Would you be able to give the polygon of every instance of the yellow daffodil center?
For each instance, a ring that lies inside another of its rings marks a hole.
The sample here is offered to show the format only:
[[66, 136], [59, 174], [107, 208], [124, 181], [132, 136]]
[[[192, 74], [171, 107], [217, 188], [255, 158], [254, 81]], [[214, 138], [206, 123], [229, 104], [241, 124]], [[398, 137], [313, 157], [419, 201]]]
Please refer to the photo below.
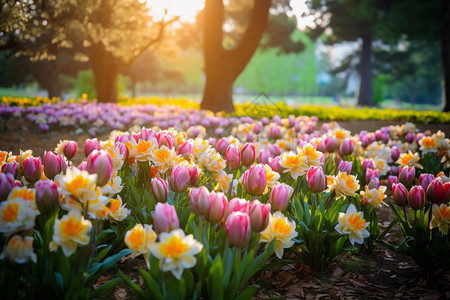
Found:
[[422, 140], [422, 145], [426, 146], [427, 147], [433, 148], [437, 147], [437, 143], [435, 139], [431, 137], [424, 137]]
[[187, 251], [188, 247], [188, 245], [182, 241], [183, 240], [176, 236], [172, 236], [168, 242], [160, 245], [159, 249], [160, 253], [166, 257], [170, 257], [170, 258], [179, 256], [180, 255]]
[[283, 219], [279, 219], [275, 221], [274, 226], [274, 231], [278, 233], [285, 235], [289, 234], [291, 230], [291, 227]]
[[353, 230], [361, 230], [365, 228], [366, 227], [364, 223], [365, 223], [365, 220], [361, 218], [361, 213], [356, 213], [358, 214], [351, 213], [348, 219], [348, 221]]
[[140, 140], [138, 144], [135, 147], [135, 148], [137, 152], [142, 154], [147, 153], [150, 148], [151, 148], [152, 144], [150, 141]]
[[168, 149], [163, 148], [161, 149], [155, 150], [154, 153], [155, 156], [158, 161], [164, 161], [169, 158], [171, 153], [170, 152]]
[[110, 203], [111, 203], [109, 210], [112, 213], [116, 212], [120, 209], [121, 201], [117, 199], [110, 199]]
[[139, 227], [135, 227], [128, 237], [128, 240], [131, 246], [131, 248], [137, 248], [142, 245], [144, 244], [144, 233], [143, 228]]
[[34, 192], [33, 190], [23, 189], [14, 189], [13, 191], [12, 198], [21, 198], [25, 200], [32, 201], [34, 201], [35, 197]]
[[18, 215], [18, 211], [20, 206], [20, 204], [16, 203], [8, 203], [5, 209], [2, 209], [2, 214], [3, 212], [2, 218], [4, 222], [11, 222], [15, 221]]
[[84, 227], [81, 221], [79, 221], [74, 218], [70, 218], [64, 221], [61, 221], [60, 226], [61, 231], [63, 235], [70, 236], [79, 236]]
[[346, 136], [345, 132], [341, 131], [342, 130], [337, 130], [335, 133], [335, 137], [340, 140], [344, 138]]
[[72, 194], [76, 194], [79, 189], [81, 188], [85, 188], [86, 186], [87, 180], [82, 174], [78, 175], [70, 182], [66, 184], [66, 188], [69, 193]]
[[402, 164], [404, 164], [404, 165], [408, 164], [408, 162], [412, 160], [413, 157], [412, 154], [406, 153], [405, 155], [404, 153], [404, 157], [403, 155], [401, 159]]
[[440, 209], [440, 213], [442, 216], [444, 218], [448, 220], [450, 219], [450, 209], [446, 206], [442, 206]]
[[304, 152], [307, 157], [312, 160], [318, 158], [319, 154], [314, 147], [310, 146], [306, 146], [304, 149]]
[[286, 159], [286, 165], [289, 166], [295, 166], [300, 164], [301, 162], [301, 156], [287, 156]]
[[347, 187], [352, 190], [356, 190], [357, 188], [356, 183], [355, 185], [355, 181], [352, 176], [343, 174], [344, 179]]

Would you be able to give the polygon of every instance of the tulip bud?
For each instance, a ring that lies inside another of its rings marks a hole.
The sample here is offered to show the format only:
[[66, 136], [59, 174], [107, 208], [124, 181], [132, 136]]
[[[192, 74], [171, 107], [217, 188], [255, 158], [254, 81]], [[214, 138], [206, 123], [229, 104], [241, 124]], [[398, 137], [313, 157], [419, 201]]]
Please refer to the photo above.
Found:
[[444, 185], [441, 179], [438, 177], [431, 182], [427, 188], [428, 189], [424, 189], [426, 192], [426, 199], [432, 203], [439, 204], [440, 204], [444, 193]]
[[197, 182], [199, 175], [199, 171], [198, 167], [194, 165], [195, 166], [189, 166], [188, 168], [190, 179], [190, 183], [188, 183], [192, 186], [194, 186]]
[[212, 223], [217, 223], [221, 222], [221, 221], [224, 216], [228, 203], [227, 197], [222, 193], [217, 193], [214, 192], [210, 193], [208, 198], [209, 200], [209, 208], [206, 217], [207, 220]]
[[13, 176], [10, 174], [0, 173], [0, 201], [2, 201], [6, 200], [9, 194], [15, 185], [15, 181]]
[[226, 219], [225, 226], [230, 245], [240, 247], [245, 247], [248, 243], [250, 239], [251, 233], [251, 229], [250, 218], [247, 213], [237, 212], [232, 212], [228, 218]]
[[248, 167], [254, 162], [256, 154], [255, 149], [255, 147], [253, 143], [245, 143], [241, 150], [241, 161], [244, 166]]
[[24, 176], [28, 183], [34, 183], [36, 182], [41, 178], [42, 174], [42, 161], [40, 157], [28, 157], [23, 161], [24, 171]]
[[258, 196], [262, 195], [266, 187], [267, 182], [266, 173], [264, 165], [260, 164], [257, 164], [252, 166], [249, 170], [245, 171], [243, 177], [243, 185], [249, 194], [254, 196]]
[[413, 185], [415, 174], [415, 169], [414, 167], [402, 166], [399, 173], [398, 177], [398, 181], [401, 183], [402, 183], [408, 188], [409, 188]]
[[394, 162], [398, 160], [400, 153], [399, 149], [395, 146], [394, 145], [391, 149], [391, 158]]
[[216, 150], [223, 156], [227, 155], [226, 154], [226, 151], [230, 143], [227, 138], [222, 138], [218, 140], [216, 146]]
[[378, 177], [373, 177], [368, 184], [369, 190], [374, 189], [378, 189], [380, 185], [380, 181], [379, 181]]
[[[350, 155], [353, 153], [354, 149], [354, 141], [351, 139], [345, 139], [340, 147], [340, 151], [342, 154], [343, 155]], [[350, 174], [349, 172], [348, 174]]]
[[254, 125], [253, 131], [255, 134], [259, 134], [261, 132], [262, 128], [262, 123], [260, 122], [256, 122]]
[[230, 144], [227, 149], [226, 152], [226, 160], [229, 167], [234, 170], [238, 168], [239, 168], [240, 162], [240, 152], [238, 146], [235, 144]]
[[174, 143], [174, 139], [173, 134], [167, 131], [162, 131], [158, 133], [156, 137], [158, 142], [159, 146], [160, 147], [164, 145], [168, 148], [170, 149], [173, 148]]
[[353, 165], [353, 162], [343, 161], [341, 161], [338, 166], [337, 171], [346, 172], [347, 174], [351, 174], [352, 169]]
[[139, 139], [146, 141], [150, 141], [149, 140], [156, 137], [156, 132], [152, 129], [150, 129], [143, 127], [139, 135]]
[[17, 180], [15, 180], [14, 183], [14, 187], [22, 187], [23, 186], [21, 181]]
[[77, 168], [80, 170], [82, 170], [82, 171], [87, 169], [87, 162], [84, 161], [80, 163]]
[[65, 171], [67, 167], [66, 161], [62, 155], [57, 155], [51, 151], [45, 151], [44, 154], [44, 159], [43, 163], [44, 169], [44, 173], [47, 178], [52, 179], [58, 174]]
[[379, 178], [379, 171], [378, 169], [372, 170], [374, 169], [367, 169], [366, 172], [366, 182], [371, 182], [369, 181], [373, 179], [374, 178]]
[[120, 153], [123, 157], [123, 161], [127, 162], [129, 155], [129, 150], [127, 146], [121, 142], [115, 142], [113, 149], [114, 148], [120, 149], [119, 150]]
[[434, 180], [434, 176], [432, 174], [428, 174], [424, 173], [419, 175], [419, 183], [426, 192], [430, 183]]
[[270, 126], [269, 131], [269, 136], [271, 139], [275, 139], [275, 140], [280, 138], [281, 136], [281, 132], [280, 127], [274, 124], [275, 125]]
[[280, 164], [280, 161], [281, 159], [278, 155], [277, 157], [271, 158], [268, 159], [268, 163], [270, 167], [271, 167], [273, 171], [278, 172], [279, 174], [283, 173], [283, 168]]
[[318, 144], [317, 145], [316, 150], [322, 152], [322, 153], [326, 153], [327, 152], [326, 149], [325, 145], [324, 140], [320, 140]]
[[179, 147], [178, 152], [179, 155], [188, 154], [193, 154], [194, 150], [194, 145], [193, 141], [189, 140], [187, 140]]
[[398, 179], [397, 176], [395, 176], [389, 175], [388, 180], [388, 184], [387, 182], [388, 188], [392, 190], [392, 187], [394, 183], [396, 184], [398, 183]]
[[273, 158], [273, 156], [270, 152], [269, 150], [262, 150], [259, 155], [259, 160], [258, 158], [259, 163], [264, 164], [268, 164], [269, 162], [269, 158]]
[[360, 137], [361, 145], [363, 148], [367, 148], [370, 143], [370, 140], [368, 136], [367, 135], [363, 135], [361, 136]]
[[66, 141], [66, 142], [63, 149], [64, 156], [69, 160], [71, 159], [75, 156], [77, 149], [77, 143], [74, 141]]
[[271, 206], [271, 204], [264, 204], [262, 203], [258, 200], [253, 200], [250, 204], [249, 209], [249, 213], [251, 226], [251, 230], [254, 232], [260, 232], [264, 230], [267, 226], [269, 222]]
[[281, 150], [278, 145], [274, 144], [269, 144], [266, 149], [271, 153], [273, 157], [281, 155]]
[[450, 201], [450, 182], [446, 182], [444, 185], [444, 191], [440, 200], [440, 204], [448, 204]]
[[157, 234], [164, 232], [169, 232], [179, 228], [179, 222], [175, 208], [176, 207], [163, 203], [156, 203], [155, 210], [153, 220], [154, 229]]
[[113, 169], [113, 164], [110, 155], [106, 151], [102, 150], [94, 150], [88, 155], [87, 161], [86, 170], [91, 174], [97, 173], [97, 185], [102, 186], [106, 185], [110, 179], [112, 175]]
[[288, 205], [289, 201], [290, 198], [294, 190], [291, 186], [284, 184], [286, 183], [282, 183], [274, 186], [271, 192], [270, 199], [271, 206], [274, 210], [278, 211], [282, 211], [286, 209]]
[[390, 170], [389, 171], [390, 174], [394, 176], [398, 177], [400, 169], [398, 166], [391, 166]]
[[35, 201], [38, 209], [43, 215], [50, 215], [56, 212], [59, 202], [59, 197], [56, 183], [50, 180], [40, 180], [35, 184], [36, 192], [36, 197]]
[[411, 144], [412, 143], [413, 143], [415, 138], [415, 134], [410, 132], [406, 135], [405, 139], [406, 141], [406, 142]]
[[189, 196], [189, 200], [192, 211], [197, 215], [206, 215], [208, 212], [210, 204], [210, 200], [209, 199], [210, 193], [208, 189], [204, 186], [202, 186], [198, 188], [192, 188], [190, 191]]
[[97, 139], [98, 138], [93, 138], [95, 139], [86, 139], [84, 147], [84, 153], [87, 158], [91, 152], [95, 150], [100, 150], [100, 145]]
[[190, 179], [191, 180], [189, 171], [187, 167], [182, 165], [175, 165], [177, 166], [173, 167], [172, 172], [170, 178], [170, 185], [171, 189], [175, 192], [180, 193], [184, 192], [190, 183]]
[[405, 186], [401, 183], [398, 184], [394, 183], [393, 182], [392, 187], [393, 197], [395, 202], [398, 206], [405, 207], [408, 203], [408, 191]]
[[336, 139], [332, 137], [326, 137], [324, 141], [325, 148], [327, 153], [332, 153], [337, 151], [339, 147], [339, 145]]
[[17, 174], [18, 165], [17, 162], [14, 161], [10, 163], [6, 163], [2, 165], [1, 169], [2, 173], [6, 174], [10, 174], [15, 178]]
[[409, 192], [408, 197], [408, 201], [410, 205], [413, 210], [418, 210], [423, 208], [425, 203], [425, 193], [422, 187], [420, 185], [418, 186], [413, 186]]
[[168, 198], [168, 183], [166, 180], [159, 178], [156, 177], [151, 179], [151, 189], [154, 196], [157, 201], [163, 203], [167, 202]]
[[363, 162], [361, 167], [362, 169], [363, 174], [366, 174], [368, 168], [369, 169], [374, 169], [374, 165], [372, 160], [370, 159], [365, 159]]
[[231, 213], [237, 211], [243, 212], [244, 213], [248, 213], [249, 211], [249, 201], [246, 200], [241, 198], [234, 198], [230, 200], [226, 208], [224, 219], [226, 220]]
[[307, 180], [308, 188], [312, 191], [310, 192], [317, 193], [322, 192], [326, 187], [326, 178], [322, 167], [318, 166], [311, 166], [308, 171], [306, 176]]

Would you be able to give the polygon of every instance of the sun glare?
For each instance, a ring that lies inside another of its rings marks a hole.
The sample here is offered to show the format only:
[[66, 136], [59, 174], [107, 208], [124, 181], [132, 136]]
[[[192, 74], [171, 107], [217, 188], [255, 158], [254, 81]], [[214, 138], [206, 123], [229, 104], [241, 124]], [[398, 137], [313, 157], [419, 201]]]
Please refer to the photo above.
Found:
[[165, 17], [171, 19], [174, 15], [180, 17], [180, 22], [186, 22], [191, 23], [195, 21], [195, 18], [198, 12], [199, 11], [204, 8], [204, 0], [145, 0], [146, 4], [150, 10], [150, 14], [154, 16], [156, 19], [160, 19], [164, 17], [165, 11], [167, 11], [167, 16]]

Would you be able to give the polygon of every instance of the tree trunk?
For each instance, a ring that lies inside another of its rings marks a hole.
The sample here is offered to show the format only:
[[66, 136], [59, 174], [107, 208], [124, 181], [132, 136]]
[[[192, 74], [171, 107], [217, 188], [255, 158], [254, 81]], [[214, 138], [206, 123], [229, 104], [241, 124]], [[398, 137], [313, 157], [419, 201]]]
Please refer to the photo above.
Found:
[[442, 22], [441, 30], [442, 30], [441, 34], [442, 42], [441, 48], [442, 54], [442, 59], [444, 78], [445, 85], [444, 88], [444, 101], [443, 112], [450, 112], [450, 2], [447, 0], [442, 0], [441, 22]]
[[115, 58], [108, 52], [102, 44], [94, 44], [90, 49], [92, 69], [94, 74], [94, 79], [97, 97], [98, 102], [111, 102], [116, 103], [118, 99], [118, 87], [119, 65]]
[[374, 106], [373, 96], [372, 81], [371, 51], [372, 42], [370, 34], [365, 34], [362, 38], [362, 49], [360, 67], [360, 73], [361, 77], [360, 88], [358, 99], [358, 105], [365, 106]]
[[224, 5], [222, 0], [206, 0], [204, 12], [204, 52], [206, 83], [201, 104], [201, 108], [211, 110], [215, 112], [221, 111], [230, 112], [234, 111], [232, 96], [232, 87], [235, 80], [244, 69], [253, 55], [266, 28], [271, 0], [254, 0], [253, 7], [249, 23], [239, 45], [234, 50], [225, 50], [222, 45], [223, 35], [222, 29], [224, 18]]

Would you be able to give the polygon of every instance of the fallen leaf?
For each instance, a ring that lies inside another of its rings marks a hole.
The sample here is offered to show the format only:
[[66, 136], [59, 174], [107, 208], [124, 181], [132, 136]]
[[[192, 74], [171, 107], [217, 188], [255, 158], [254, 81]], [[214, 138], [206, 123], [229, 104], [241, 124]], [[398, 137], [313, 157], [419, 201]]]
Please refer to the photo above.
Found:
[[367, 284], [363, 282], [357, 281], [359, 280], [349, 279], [350, 282], [357, 286], [362, 287], [368, 287], [368, 284]]
[[342, 269], [339, 267], [338, 267], [333, 271], [332, 278], [336, 278], [335, 279], [339, 277], [344, 273]]
[[122, 288], [118, 288], [114, 293], [114, 296], [116, 300], [122, 300], [127, 298], [127, 294], [126, 290]]
[[96, 283], [93, 286], [94, 289], [98, 289], [101, 285], [109, 281], [112, 278], [109, 276], [101, 276], [97, 279]]

